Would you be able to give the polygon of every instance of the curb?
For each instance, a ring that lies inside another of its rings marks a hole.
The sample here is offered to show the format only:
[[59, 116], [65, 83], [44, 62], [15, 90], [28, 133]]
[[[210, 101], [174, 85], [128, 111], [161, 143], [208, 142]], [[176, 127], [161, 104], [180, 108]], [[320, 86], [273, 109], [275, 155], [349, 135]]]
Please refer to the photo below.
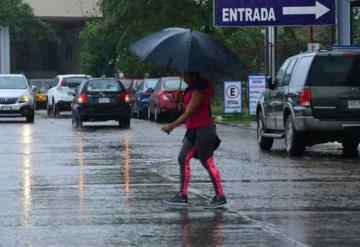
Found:
[[256, 128], [243, 124], [238, 124], [240, 123], [234, 124], [236, 123], [230, 123], [218, 122], [215, 124], [224, 125], [222, 126], [237, 127], [246, 129], [255, 130], [256, 130]]

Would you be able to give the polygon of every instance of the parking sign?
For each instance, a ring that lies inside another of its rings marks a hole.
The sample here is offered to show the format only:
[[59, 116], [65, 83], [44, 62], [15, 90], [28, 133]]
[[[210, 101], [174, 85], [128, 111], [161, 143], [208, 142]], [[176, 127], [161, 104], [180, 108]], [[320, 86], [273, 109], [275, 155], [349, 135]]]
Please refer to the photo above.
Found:
[[242, 91], [241, 82], [239, 81], [229, 81], [224, 83], [224, 112], [225, 114], [232, 113], [242, 113]]

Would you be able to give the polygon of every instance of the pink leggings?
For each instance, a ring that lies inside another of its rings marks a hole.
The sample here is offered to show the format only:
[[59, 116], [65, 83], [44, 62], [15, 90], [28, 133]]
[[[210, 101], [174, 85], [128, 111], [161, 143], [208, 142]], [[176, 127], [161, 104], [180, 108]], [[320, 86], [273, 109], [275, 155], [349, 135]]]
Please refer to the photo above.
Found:
[[199, 159], [201, 163], [208, 172], [215, 190], [216, 195], [223, 197], [224, 193], [222, 187], [221, 178], [220, 173], [215, 165], [213, 156], [216, 134], [214, 126], [210, 125], [197, 129], [196, 132], [195, 140], [191, 141], [186, 138], [184, 139], [182, 148], [179, 154], [178, 161], [180, 166], [180, 170], [181, 192], [184, 196], [188, 196], [188, 188], [190, 180], [190, 162], [192, 158], [196, 155]]

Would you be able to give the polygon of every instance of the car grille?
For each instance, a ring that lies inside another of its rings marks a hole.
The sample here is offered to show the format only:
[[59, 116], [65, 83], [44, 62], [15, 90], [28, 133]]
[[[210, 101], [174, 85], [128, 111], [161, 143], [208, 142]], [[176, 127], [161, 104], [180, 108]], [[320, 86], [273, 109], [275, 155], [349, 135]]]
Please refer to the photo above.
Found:
[[8, 105], [11, 104], [15, 104], [18, 100], [18, 98], [7, 98], [1, 97], [0, 100], [0, 104]]

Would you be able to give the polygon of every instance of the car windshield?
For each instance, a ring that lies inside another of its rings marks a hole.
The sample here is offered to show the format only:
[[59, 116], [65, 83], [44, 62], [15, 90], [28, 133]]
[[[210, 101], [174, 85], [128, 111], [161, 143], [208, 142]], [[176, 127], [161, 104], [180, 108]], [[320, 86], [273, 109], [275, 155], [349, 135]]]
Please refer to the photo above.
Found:
[[23, 77], [19, 77], [3, 76], [4, 77], [0, 77], [0, 89], [27, 89], [28, 87], [26, 81]]
[[89, 92], [118, 92], [122, 91], [122, 89], [118, 81], [114, 80], [93, 80], [88, 82], [86, 89]]
[[120, 80], [124, 87], [127, 89], [130, 87], [132, 80], [131, 80], [124, 79]]
[[172, 79], [170, 80], [166, 80], [164, 84], [164, 87], [167, 89], [179, 89], [180, 87], [180, 83], [181, 85], [181, 89], [185, 89], [187, 86], [187, 84], [183, 81], [179, 79]]
[[308, 78], [309, 85], [316, 85], [320, 86], [324, 85], [349, 86], [353, 85], [356, 86], [360, 86], [360, 54], [356, 54], [354, 55], [346, 55], [338, 56], [340, 55], [326, 56], [318, 56], [315, 60]]
[[145, 89], [151, 88], [154, 89], [158, 81], [158, 79], [147, 79], [147, 81], [146, 79], [144, 83], [145, 85]]
[[84, 81], [88, 79], [85, 77], [71, 77], [69, 78], [64, 78], [63, 82], [63, 86], [71, 88], [76, 88]]

